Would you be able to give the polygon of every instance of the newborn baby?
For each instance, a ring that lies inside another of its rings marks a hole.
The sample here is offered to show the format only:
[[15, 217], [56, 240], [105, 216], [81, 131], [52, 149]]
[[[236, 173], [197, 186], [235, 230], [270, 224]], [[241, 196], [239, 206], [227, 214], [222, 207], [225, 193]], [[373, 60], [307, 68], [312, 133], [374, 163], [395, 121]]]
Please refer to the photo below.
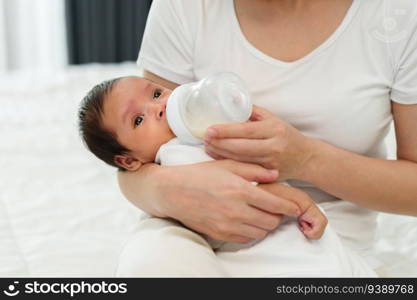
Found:
[[[89, 150], [100, 159], [122, 171], [137, 171], [143, 164], [154, 162], [164, 165], [180, 165], [212, 160], [204, 151], [204, 147], [182, 145], [171, 130], [168, 124], [166, 116], [166, 103], [172, 91], [143, 78], [133, 76], [113, 79], [99, 84], [92, 89], [85, 97], [82, 102], [79, 113], [79, 124], [82, 137]], [[299, 199], [295, 201], [301, 213], [297, 216], [300, 229], [308, 239], [319, 239], [322, 235], [327, 224], [327, 219], [312, 200]], [[210, 241], [211, 247], [218, 248], [220, 244]]]

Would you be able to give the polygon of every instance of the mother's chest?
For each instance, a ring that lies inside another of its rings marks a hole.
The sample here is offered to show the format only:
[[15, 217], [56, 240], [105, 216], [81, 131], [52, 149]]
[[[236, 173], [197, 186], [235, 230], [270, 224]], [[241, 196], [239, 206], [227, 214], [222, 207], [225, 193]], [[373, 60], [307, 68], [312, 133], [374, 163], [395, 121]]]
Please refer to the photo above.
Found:
[[252, 95], [254, 104], [264, 107], [280, 118], [288, 122], [308, 136], [320, 139], [345, 149], [359, 153], [366, 153], [383, 138], [390, 122], [392, 120], [389, 87], [381, 80], [374, 76], [364, 73], [355, 75], [349, 74], [338, 74], [333, 70], [312, 72], [309, 76], [297, 76], [282, 79], [277, 85], [252, 86]]

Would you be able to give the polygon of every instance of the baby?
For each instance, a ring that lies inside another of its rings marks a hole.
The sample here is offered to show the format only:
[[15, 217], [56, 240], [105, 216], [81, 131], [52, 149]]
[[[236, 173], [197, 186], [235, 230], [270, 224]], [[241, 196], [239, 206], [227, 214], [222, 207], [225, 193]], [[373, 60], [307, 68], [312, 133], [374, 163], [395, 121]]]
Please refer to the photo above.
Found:
[[[114, 79], [97, 84], [85, 97], [82, 102], [79, 113], [79, 123], [81, 135], [88, 149], [98, 158], [122, 171], [136, 171], [144, 164], [154, 162], [164, 165], [180, 165], [212, 160], [204, 151], [203, 146], [195, 146], [181, 145], [169, 126], [166, 117], [166, 105], [171, 91], [151, 81], [138, 77], [131, 76]], [[299, 228], [308, 239], [319, 239], [322, 235], [327, 224], [327, 219], [312, 200], [299, 199], [294, 200], [300, 209], [301, 213], [298, 219]], [[215, 248], [219, 245], [210, 240], [211, 246]]]

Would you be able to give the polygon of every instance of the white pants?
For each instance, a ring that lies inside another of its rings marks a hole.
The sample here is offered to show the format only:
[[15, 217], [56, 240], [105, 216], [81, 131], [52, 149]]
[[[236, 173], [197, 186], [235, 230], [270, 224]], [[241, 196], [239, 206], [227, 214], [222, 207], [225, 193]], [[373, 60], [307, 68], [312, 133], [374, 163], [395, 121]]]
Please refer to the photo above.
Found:
[[362, 258], [352, 252], [342, 244], [337, 234], [328, 226], [322, 238], [317, 241], [307, 240], [297, 227], [295, 221], [284, 219], [283, 223], [263, 240], [250, 247], [234, 251], [214, 251], [203, 237], [171, 220], [155, 218], [145, 218], [141, 222], [139, 227], [126, 244], [120, 256], [116, 276], [123, 277], [375, 277], [376, 273], [368, 266]]

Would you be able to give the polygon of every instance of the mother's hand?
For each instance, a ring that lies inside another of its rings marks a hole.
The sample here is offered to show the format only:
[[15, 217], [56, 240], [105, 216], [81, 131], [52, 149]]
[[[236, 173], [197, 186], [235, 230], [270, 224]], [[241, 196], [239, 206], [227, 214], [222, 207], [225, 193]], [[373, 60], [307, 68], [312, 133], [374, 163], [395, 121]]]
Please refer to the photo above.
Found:
[[[277, 227], [283, 215], [299, 216], [300, 208], [291, 201], [275, 195], [250, 183], [250, 181], [265, 182], [274, 182], [277, 178], [277, 172], [268, 170], [256, 165], [249, 164], [228, 160], [221, 160], [181, 166], [165, 167], [160, 167], [139, 180], [141, 187], [137, 192], [122, 186], [127, 184], [128, 180], [125, 176], [134, 176], [130, 174], [120, 174], [119, 178], [122, 189], [129, 200], [134, 204], [149, 212], [142, 199], [150, 199], [159, 217], [170, 217], [175, 219], [194, 230], [205, 234], [214, 239], [219, 240], [244, 243], [257, 238], [262, 238], [270, 231]], [[135, 198], [138, 193], [141, 197]]]
[[287, 123], [279, 119], [267, 110], [254, 105], [253, 112], [250, 119], [253, 122], [222, 124], [212, 126], [207, 130], [204, 141], [207, 153], [215, 159], [227, 158], [239, 161], [258, 164], [266, 168], [279, 170], [281, 179], [300, 179], [303, 171], [303, 166], [308, 162], [312, 155], [313, 144], [314, 140], [308, 138], [303, 135], [296, 129]]

